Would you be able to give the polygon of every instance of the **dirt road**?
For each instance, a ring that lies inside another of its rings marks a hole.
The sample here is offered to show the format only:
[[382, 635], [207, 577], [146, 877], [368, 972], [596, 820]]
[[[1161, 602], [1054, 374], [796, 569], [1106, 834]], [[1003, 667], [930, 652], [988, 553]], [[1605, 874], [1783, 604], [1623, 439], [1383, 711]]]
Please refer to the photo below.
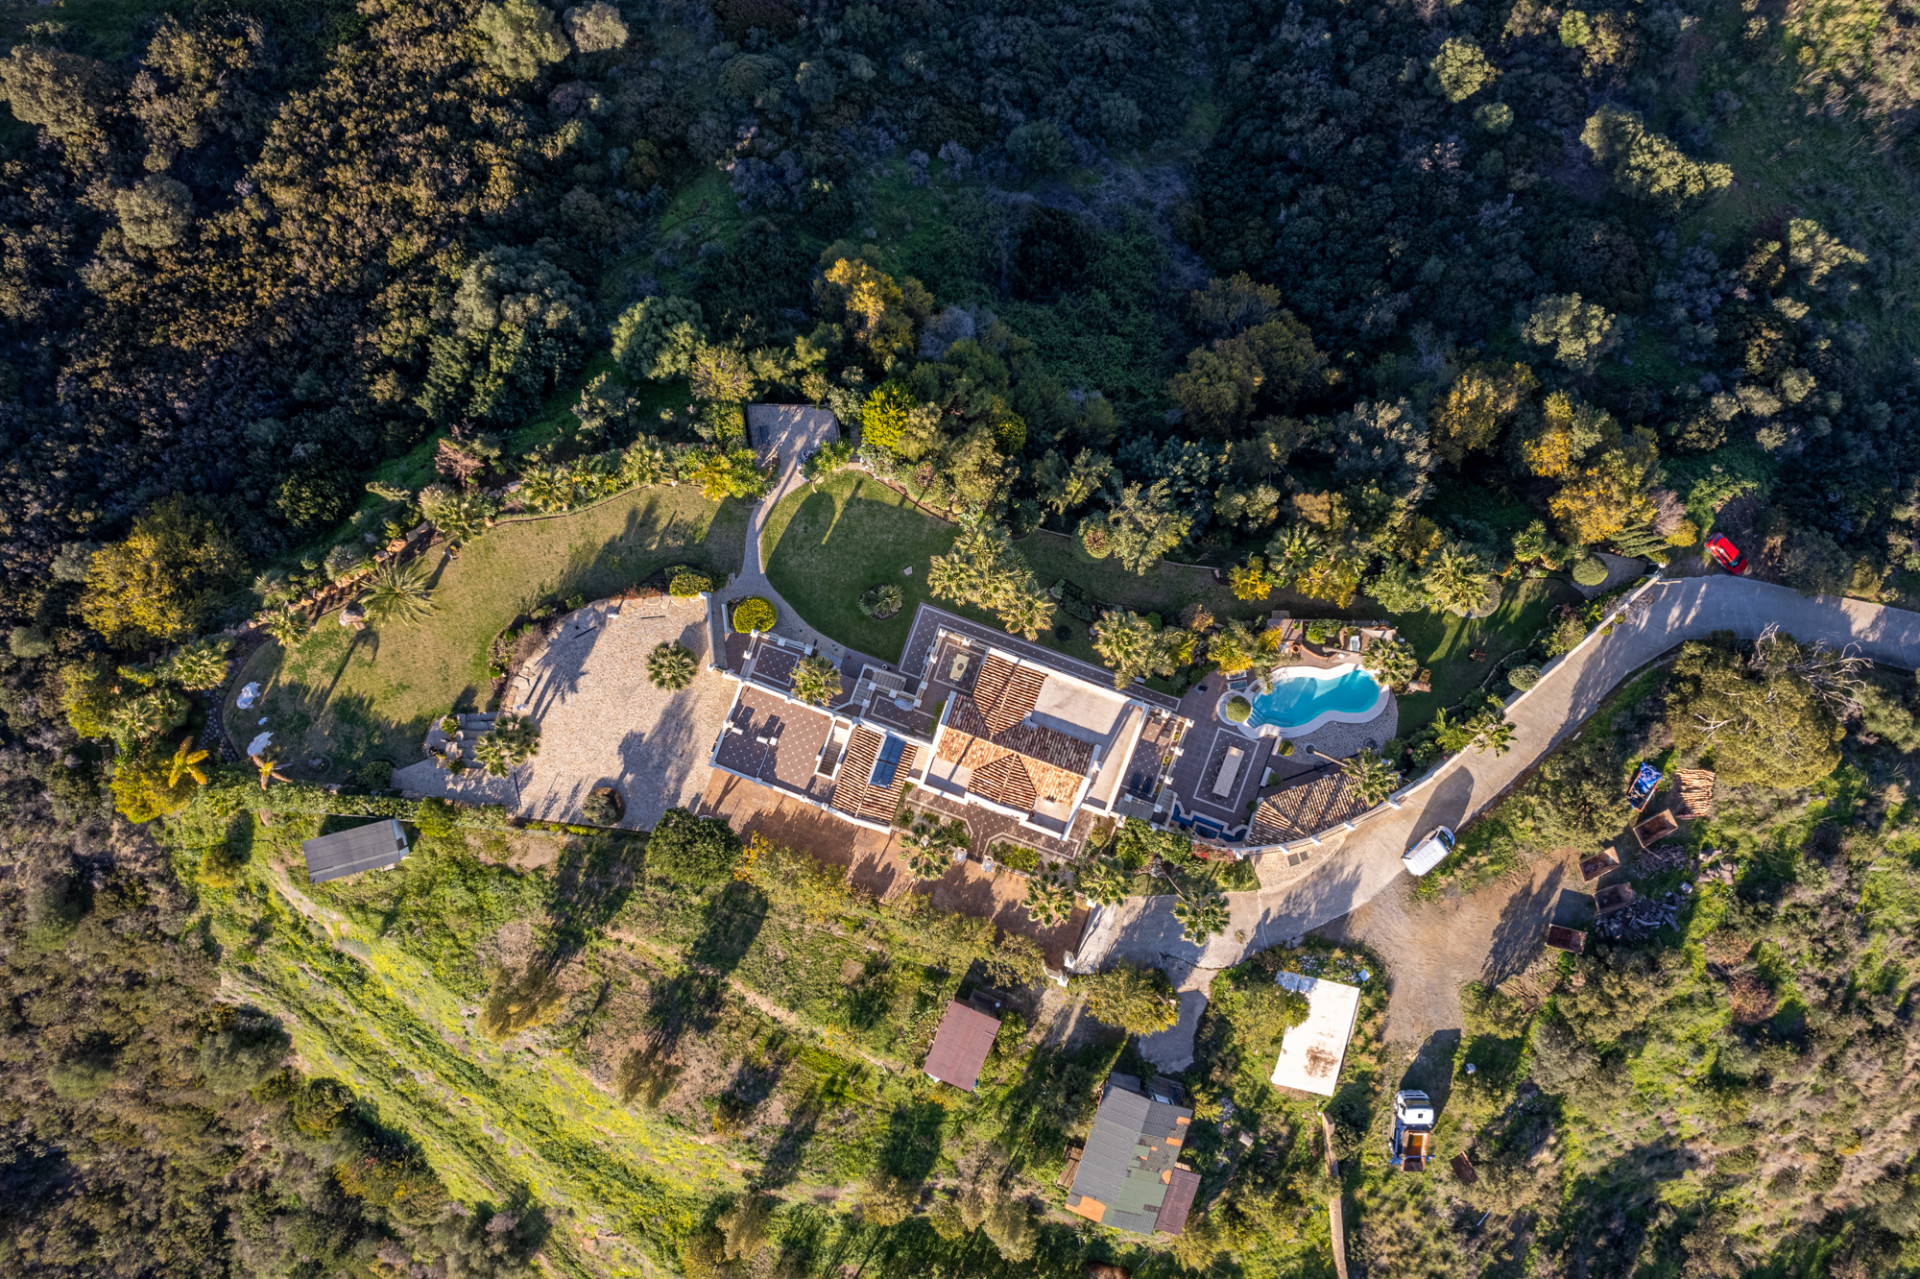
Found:
[[1468, 896], [1426, 903], [1413, 903], [1407, 886], [1382, 893], [1346, 916], [1325, 925], [1318, 934], [1336, 941], [1352, 940], [1371, 946], [1387, 962], [1391, 986], [1385, 1037], [1390, 1044], [1420, 1044], [1438, 1031], [1457, 1030], [1462, 1024], [1459, 987], [1474, 980], [1496, 983], [1521, 972], [1539, 954], [1545, 929], [1552, 922], [1580, 923], [1591, 907], [1571, 860], [1545, 856]]

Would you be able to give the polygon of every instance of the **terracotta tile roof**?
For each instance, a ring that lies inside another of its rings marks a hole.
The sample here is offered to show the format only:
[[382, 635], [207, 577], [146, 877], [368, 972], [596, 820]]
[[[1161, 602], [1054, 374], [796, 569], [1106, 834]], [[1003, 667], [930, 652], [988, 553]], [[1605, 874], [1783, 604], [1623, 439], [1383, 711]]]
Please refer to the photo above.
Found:
[[1043, 726], [1019, 725], [1006, 732], [990, 735], [980, 731], [987, 727], [963, 695], [951, 712], [937, 748], [938, 758], [970, 769], [969, 791], [1014, 808], [1030, 809], [1041, 799], [1067, 804], [1077, 795], [1092, 761], [1093, 745]]
[[856, 726], [851, 734], [831, 801], [831, 807], [851, 815], [882, 823], [890, 823], [898, 810], [909, 776], [915, 765], [919, 747], [906, 742], [891, 786], [884, 788], [869, 785], [883, 740], [881, 735], [864, 726]]
[[1026, 719], [1034, 709], [1046, 677], [1045, 672], [1031, 666], [1017, 665], [994, 653], [989, 653], [984, 657], [971, 697], [981, 714], [990, 732], [997, 733], [1010, 728]]
[[1311, 779], [1283, 789], [1264, 799], [1251, 820], [1245, 841], [1249, 845], [1278, 843], [1307, 837], [1366, 811], [1369, 807], [1354, 789], [1345, 774], [1335, 768]]

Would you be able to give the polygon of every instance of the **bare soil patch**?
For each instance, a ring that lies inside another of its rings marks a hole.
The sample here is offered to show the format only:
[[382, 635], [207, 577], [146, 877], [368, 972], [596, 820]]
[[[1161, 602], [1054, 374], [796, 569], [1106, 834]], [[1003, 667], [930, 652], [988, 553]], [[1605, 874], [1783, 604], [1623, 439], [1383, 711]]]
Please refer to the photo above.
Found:
[[1470, 895], [1431, 903], [1416, 903], [1404, 888], [1389, 891], [1316, 931], [1333, 941], [1361, 941], [1386, 960], [1391, 980], [1385, 1039], [1391, 1044], [1419, 1044], [1438, 1032], [1458, 1031], [1462, 1022], [1459, 988], [1475, 980], [1498, 983], [1525, 971], [1540, 952], [1547, 925], [1557, 922], [1583, 927], [1591, 905], [1580, 883], [1577, 861], [1568, 850], [1560, 856], [1544, 856]]

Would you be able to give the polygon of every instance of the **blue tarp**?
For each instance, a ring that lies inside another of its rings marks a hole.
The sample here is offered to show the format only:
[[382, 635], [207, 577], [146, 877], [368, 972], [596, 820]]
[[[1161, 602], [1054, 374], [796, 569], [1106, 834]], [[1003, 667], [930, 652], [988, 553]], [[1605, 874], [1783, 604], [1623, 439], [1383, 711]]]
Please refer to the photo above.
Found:
[[1636, 811], [1645, 807], [1658, 785], [1663, 775], [1662, 771], [1643, 761], [1629, 787], [1628, 798], [1631, 805]]

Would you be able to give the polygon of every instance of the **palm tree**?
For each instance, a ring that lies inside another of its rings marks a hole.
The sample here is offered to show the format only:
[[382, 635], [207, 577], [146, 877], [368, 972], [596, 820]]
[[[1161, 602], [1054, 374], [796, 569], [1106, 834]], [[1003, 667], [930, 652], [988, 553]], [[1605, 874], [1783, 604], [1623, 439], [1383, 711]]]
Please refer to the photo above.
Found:
[[479, 738], [474, 747], [475, 756], [490, 776], [506, 777], [515, 766], [525, 762], [539, 751], [539, 727], [526, 717], [510, 714], [501, 717], [490, 731]]
[[1357, 795], [1368, 807], [1375, 805], [1386, 799], [1398, 785], [1401, 775], [1370, 748], [1340, 763], [1341, 770]]
[[1449, 720], [1444, 709], [1435, 715], [1432, 726], [1434, 731], [1436, 744], [1443, 755], [1455, 754], [1470, 744], [1474, 736], [1474, 730], [1470, 724]]
[[1231, 675], [1246, 671], [1253, 665], [1260, 647], [1259, 641], [1245, 621], [1231, 621], [1209, 640], [1208, 656], [1223, 674]]
[[1025, 905], [1028, 914], [1040, 925], [1049, 926], [1062, 922], [1073, 912], [1073, 890], [1064, 882], [1049, 874], [1034, 876], [1029, 882]]
[[792, 682], [792, 694], [802, 702], [814, 705], [824, 705], [842, 692], [842, 682], [839, 672], [827, 658], [815, 655], [802, 660], [796, 667]]
[[676, 691], [686, 687], [695, 677], [697, 666], [695, 655], [688, 647], [675, 641], [663, 641], [652, 650], [647, 661], [647, 672], [650, 682], [656, 687], [670, 691]]
[[368, 622], [377, 628], [396, 623], [415, 623], [433, 612], [428, 566], [420, 559], [405, 562], [389, 559], [376, 568], [359, 600], [365, 611]]
[[1485, 711], [1468, 725], [1474, 732], [1472, 743], [1483, 751], [1491, 749], [1496, 756], [1503, 755], [1511, 748], [1515, 725], [1490, 711]]
[[1182, 925], [1184, 938], [1196, 944], [1205, 944], [1208, 939], [1226, 930], [1229, 920], [1226, 898], [1218, 892], [1203, 889], [1192, 897], [1182, 896], [1173, 909], [1174, 918]]
[[940, 878], [952, 866], [953, 854], [938, 826], [922, 818], [908, 833], [901, 835], [901, 854], [915, 878], [928, 880]]
[[260, 787], [264, 791], [268, 789], [271, 781], [287, 782], [292, 780], [279, 771], [278, 762], [264, 755], [252, 755], [251, 759], [258, 771]]
[[1082, 870], [1079, 877], [1079, 890], [1093, 903], [1104, 906], [1118, 905], [1128, 894], [1128, 874], [1111, 858], [1102, 858]]
[[189, 777], [198, 785], [207, 785], [208, 775], [199, 767], [200, 762], [209, 757], [209, 750], [191, 751], [191, 737], [181, 741], [175, 753], [168, 761], [168, 777], [167, 784], [170, 789], [179, 786], [183, 778]]
[[1050, 595], [1036, 588], [1014, 590], [1000, 604], [996, 611], [1006, 631], [1011, 634], [1020, 634], [1030, 641], [1037, 639], [1040, 633], [1052, 623], [1056, 606]]
[[262, 629], [285, 648], [290, 648], [309, 632], [309, 620], [305, 612], [292, 604], [284, 604], [270, 611], [262, 624]]

